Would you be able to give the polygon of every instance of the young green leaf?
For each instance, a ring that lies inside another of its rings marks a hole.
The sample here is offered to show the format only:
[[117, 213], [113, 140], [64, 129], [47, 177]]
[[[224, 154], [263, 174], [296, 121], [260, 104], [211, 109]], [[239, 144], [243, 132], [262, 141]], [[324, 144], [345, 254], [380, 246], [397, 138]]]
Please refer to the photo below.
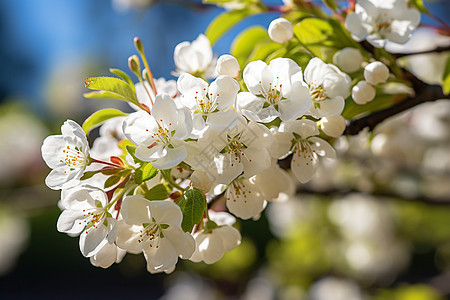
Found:
[[450, 56], [447, 60], [445, 70], [443, 74], [443, 85], [442, 85], [444, 93], [445, 94], [447, 95], [450, 94]]
[[228, 11], [223, 13], [219, 15], [210, 23], [205, 32], [205, 34], [213, 45], [229, 30], [240, 22], [245, 18], [250, 15], [257, 12], [253, 10], [245, 9], [238, 10]]
[[119, 69], [110, 68], [110, 72], [118, 76], [124, 80], [133, 90], [135, 93], [135, 86], [133, 81], [132, 80], [126, 73]]
[[253, 26], [243, 31], [234, 39], [231, 47], [230, 54], [234, 56], [238, 61], [241, 67], [245, 67], [244, 66], [253, 50], [255, 45], [263, 41], [270, 41], [267, 31], [267, 29], [260, 26]]
[[183, 214], [183, 218], [181, 226], [184, 232], [191, 232], [194, 226], [200, 222], [203, 216], [204, 212], [206, 208], [206, 199], [198, 189], [192, 188], [184, 192], [178, 204], [180, 207]]
[[101, 124], [109, 119], [116, 117], [123, 116], [127, 116], [128, 114], [122, 112], [116, 109], [103, 109], [94, 113], [86, 119], [82, 126], [83, 130], [88, 134], [91, 130], [97, 126], [101, 125]]
[[164, 184], [158, 184], [153, 187], [145, 193], [145, 198], [147, 198], [149, 200], [164, 200], [168, 198], [169, 197], [169, 193], [167, 189]]
[[112, 96], [109, 98], [128, 101], [138, 105], [135, 91], [124, 81], [120, 79], [112, 77], [91, 77], [85, 80], [85, 86], [90, 89], [99, 90], [102, 92], [93, 93], [89, 93], [85, 94], [85, 97], [92, 98], [105, 98], [108, 96]]
[[105, 181], [104, 186], [104, 188], [108, 188], [116, 184], [120, 181], [121, 177], [122, 176], [116, 175], [114, 175], [110, 177]]
[[152, 165], [152, 164], [148, 162], [141, 163], [141, 166], [136, 170], [135, 174], [134, 179], [137, 184], [141, 184], [141, 183], [150, 179], [156, 176], [159, 170]]

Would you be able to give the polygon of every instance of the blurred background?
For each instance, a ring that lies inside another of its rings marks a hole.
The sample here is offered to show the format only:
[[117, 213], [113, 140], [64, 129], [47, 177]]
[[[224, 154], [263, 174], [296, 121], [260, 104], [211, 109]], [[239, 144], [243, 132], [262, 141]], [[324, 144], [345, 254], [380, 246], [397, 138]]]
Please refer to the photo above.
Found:
[[[224, 8], [203, 5], [198, 1], [171, 0], [154, 3], [150, 0], [6, 0], [0, 2], [0, 192], [0, 298], [84, 298], [144, 296], [148, 299], [383, 299], [413, 300], [446, 299], [450, 294], [450, 101], [443, 100], [419, 106], [385, 122], [374, 133], [362, 132], [357, 136], [339, 138], [334, 144], [339, 154], [339, 160], [324, 162], [320, 173], [308, 184], [299, 187], [297, 195], [284, 202], [271, 203], [258, 221], [241, 221], [238, 225], [243, 235], [242, 245], [214, 265], [181, 261], [172, 275], [146, 273], [144, 256], [128, 254], [121, 263], [104, 270], [93, 266], [79, 253], [78, 239], [56, 232], [56, 222], [60, 212], [57, 206], [60, 192], [48, 189], [43, 182], [49, 171], [40, 156], [40, 146], [47, 135], [60, 133], [60, 125], [69, 118], [81, 124], [89, 114], [103, 107], [123, 108], [115, 101], [83, 99], [84, 80], [91, 76], [108, 75], [110, 67], [127, 70], [127, 58], [134, 53], [133, 38], [138, 35], [143, 41], [154, 76], [173, 80], [173, 51], [177, 43], [194, 40]], [[278, 14], [270, 13], [251, 17], [231, 31], [213, 47], [217, 55], [228, 53], [233, 37], [246, 26], [257, 24], [266, 27]], [[416, 56], [404, 63], [409, 68], [433, 73], [446, 62], [449, 52], [436, 55]], [[429, 9], [446, 21], [450, 16], [448, 0], [425, 2]], [[439, 39], [425, 30], [413, 42], [434, 44]], [[275, 0], [265, 2], [272, 5], [283, 4]]]

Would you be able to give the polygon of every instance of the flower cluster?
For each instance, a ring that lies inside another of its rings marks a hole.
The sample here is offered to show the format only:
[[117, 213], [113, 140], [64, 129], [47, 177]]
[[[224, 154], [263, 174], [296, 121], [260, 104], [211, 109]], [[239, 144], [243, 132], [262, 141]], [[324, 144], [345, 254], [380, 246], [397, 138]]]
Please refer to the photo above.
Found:
[[[375, 97], [374, 85], [386, 82], [391, 72], [382, 62], [367, 63], [357, 48], [347, 48], [333, 54], [333, 64], [313, 56], [301, 66], [292, 58], [276, 56], [266, 61], [254, 60], [247, 63], [230, 55], [224, 55], [216, 59], [207, 36], [200, 35], [194, 42], [181, 42], [174, 50], [177, 81], [153, 78], [141, 40], [135, 38], [135, 46], [141, 57], [134, 55], [129, 58], [129, 69], [139, 78], [137, 84], [123, 71], [112, 69], [112, 73], [120, 77], [92, 77], [85, 81], [86, 87], [95, 91], [85, 94], [86, 98], [111, 98], [129, 102], [131, 114], [112, 109], [103, 109], [91, 115], [82, 126], [68, 119], [61, 127], [61, 135], [47, 136], [42, 147], [43, 159], [52, 170], [45, 181], [51, 189], [62, 190], [59, 207], [63, 210], [57, 222], [57, 231], [79, 236], [80, 251], [93, 265], [107, 268], [115, 262], [120, 262], [126, 253], [144, 254], [149, 273], [172, 272], [179, 258], [212, 264], [241, 243], [241, 234], [234, 225], [237, 219], [258, 219], [268, 202], [284, 200], [295, 192], [296, 182], [308, 183], [321, 167], [320, 161], [336, 157], [335, 151], [329, 142], [344, 132], [346, 122], [342, 114], [351, 95], [356, 104], [364, 104]], [[384, 13], [377, 17], [370, 1], [358, 1], [355, 13], [348, 15], [347, 26], [352, 33], [357, 20], [375, 22], [369, 33], [378, 29], [380, 37], [368, 36], [369, 42], [392, 36], [394, 28], [387, 27]], [[280, 18], [270, 24], [267, 36], [279, 46], [293, 44], [294, 30], [289, 20]], [[100, 135], [90, 146], [87, 135], [96, 126], [100, 126]], [[353, 35], [362, 40], [363, 31]], [[363, 75], [365, 80], [355, 84]]]

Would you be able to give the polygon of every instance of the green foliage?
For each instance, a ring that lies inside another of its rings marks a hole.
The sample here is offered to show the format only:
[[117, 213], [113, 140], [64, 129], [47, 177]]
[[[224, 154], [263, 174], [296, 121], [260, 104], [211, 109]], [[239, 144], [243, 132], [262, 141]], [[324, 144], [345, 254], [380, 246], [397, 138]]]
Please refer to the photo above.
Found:
[[416, 284], [414, 285], [404, 285], [392, 290], [385, 289], [381, 290], [378, 294], [373, 300], [443, 300], [443, 299], [436, 290], [427, 285], [423, 284]]
[[157, 184], [148, 191], [145, 194], [145, 198], [147, 198], [149, 200], [163, 200], [168, 198], [169, 197], [169, 193], [165, 185], [163, 184]]
[[347, 120], [351, 120], [358, 116], [376, 112], [389, 107], [393, 105], [397, 101], [401, 98], [405, 97], [407, 95], [401, 95], [385, 94], [378, 91], [377, 92], [375, 99], [368, 103], [362, 105], [355, 103], [350, 97], [346, 101], [344, 110], [341, 115]]
[[133, 90], [135, 93], [135, 86], [133, 81], [132, 80], [126, 73], [119, 69], [110, 68], [110, 72], [118, 76], [124, 80]]
[[126, 151], [130, 154], [135, 162], [136, 163], [140, 164], [140, 167], [136, 169], [134, 176], [134, 181], [138, 184], [140, 184], [146, 181], [151, 179], [156, 176], [159, 170], [153, 166], [150, 162], [145, 162], [139, 159], [135, 156], [136, 146], [132, 145], [125, 145], [125, 147]]
[[109, 119], [116, 117], [123, 116], [127, 116], [128, 114], [122, 112], [116, 109], [103, 109], [94, 113], [86, 119], [82, 126], [83, 130], [88, 134], [93, 128], [100, 125]]
[[178, 204], [183, 214], [183, 218], [181, 226], [185, 232], [191, 232], [194, 226], [200, 222], [203, 216], [204, 212], [206, 208], [206, 199], [202, 193], [196, 188], [192, 188], [184, 192]]
[[270, 42], [270, 39], [268, 35], [267, 30], [261, 26], [253, 26], [243, 31], [234, 39], [230, 50], [230, 54], [234, 56], [238, 61], [242, 69], [247, 62], [248, 64], [248, 59], [253, 51], [256, 45], [261, 42]]
[[120, 79], [112, 77], [91, 77], [85, 80], [85, 86], [90, 89], [99, 90], [94, 92], [86, 93], [83, 95], [87, 98], [104, 99], [114, 99], [123, 101], [127, 101], [136, 104], [134, 105], [139, 105], [134, 89], [130, 87], [130, 85], [124, 81]]
[[424, 4], [423, 0], [411, 0], [410, 3], [413, 7], [414, 6], [422, 13], [430, 15], [430, 13]]
[[121, 178], [121, 176], [119, 175], [115, 175], [111, 176], [105, 181], [104, 186], [105, 189], [113, 186], [119, 182]]
[[229, 30], [247, 17], [258, 12], [258, 10], [252, 9], [243, 9], [241, 10], [237, 10], [224, 12], [218, 16], [210, 23], [205, 32], [205, 34], [209, 39], [212, 45], [213, 45]]
[[446, 95], [450, 94], [450, 56], [447, 60], [445, 69], [442, 80], [443, 80], [443, 90]]

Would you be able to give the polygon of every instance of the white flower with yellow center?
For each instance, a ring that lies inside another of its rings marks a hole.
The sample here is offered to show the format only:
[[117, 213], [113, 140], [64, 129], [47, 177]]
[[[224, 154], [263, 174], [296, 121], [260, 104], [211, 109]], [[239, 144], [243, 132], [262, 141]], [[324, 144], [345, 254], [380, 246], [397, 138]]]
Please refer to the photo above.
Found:
[[285, 158], [292, 152], [291, 169], [295, 176], [301, 183], [305, 183], [309, 181], [315, 173], [318, 166], [318, 157], [321, 156], [329, 158], [335, 158], [335, 151], [328, 142], [318, 137], [319, 131], [315, 122], [307, 119], [286, 122], [281, 124], [279, 130], [274, 136], [274, 143], [270, 150], [271, 155], [275, 158], [280, 159]]
[[397, 43], [402, 44], [406, 43], [409, 39], [412, 31], [420, 24], [420, 14], [418, 10], [414, 8], [409, 8], [406, 0], [357, 0], [354, 12], [347, 15], [345, 23], [345, 27], [349, 30], [353, 38], [357, 41], [361, 41], [365, 39], [375, 47], [381, 48], [385, 46], [387, 40]]
[[[237, 115], [237, 121], [235, 125], [223, 131], [219, 131], [212, 127], [208, 128], [198, 143], [201, 147], [201, 151], [196, 157], [199, 163], [195, 165], [203, 165], [203, 169], [210, 175], [214, 182], [224, 184], [228, 184], [241, 174], [246, 178], [248, 178], [262, 171], [270, 166], [271, 160], [267, 149], [272, 142], [272, 136], [269, 130], [263, 125], [252, 122], [247, 123], [244, 117]], [[194, 166], [198, 169], [200, 166]]]
[[308, 84], [313, 105], [310, 108], [308, 113], [315, 118], [320, 118], [328, 116], [335, 116], [341, 114], [344, 108], [345, 104], [344, 100], [350, 95], [351, 79], [348, 75], [339, 70], [337, 67], [332, 64], [326, 64], [319, 58], [316, 57], [311, 59], [305, 69], [304, 76], [306, 83]]
[[79, 246], [82, 254], [86, 257], [90, 257], [96, 254], [107, 243], [112, 244], [116, 238], [117, 226], [116, 227], [117, 220], [112, 217], [111, 213], [113, 209], [111, 206], [108, 206], [108, 198], [106, 194], [103, 190], [87, 185], [83, 185], [62, 191], [61, 200], [61, 204], [65, 209], [61, 214], [58, 220], [57, 225], [58, 231], [70, 234], [80, 234]]
[[78, 184], [80, 179], [83, 174], [85, 169], [89, 163], [89, 146], [86, 135], [82, 128], [75, 122], [71, 120], [67, 120], [61, 127], [62, 135], [54, 135], [47, 137], [44, 141], [41, 149], [43, 158], [47, 165], [53, 169], [46, 178], [46, 185], [52, 189], [58, 189], [72, 187]]
[[267, 203], [262, 190], [259, 184], [255, 183], [254, 178], [246, 179], [241, 176], [231, 182], [227, 189], [225, 193], [226, 205], [229, 211], [236, 216], [243, 219], [248, 219], [259, 216], [265, 207]]
[[187, 73], [183, 73], [179, 78], [177, 83], [179, 91], [182, 95], [180, 100], [183, 105], [190, 109], [193, 114], [193, 134], [195, 138], [200, 136], [206, 125], [213, 126], [217, 126], [223, 129], [231, 125], [227, 122], [222, 121], [227, 120], [229, 115], [235, 112], [225, 111], [235, 104], [236, 96], [240, 88], [238, 82], [229, 76], [223, 75], [220, 76], [208, 86], [207, 82], [200, 78], [195, 77]]
[[179, 207], [171, 201], [150, 201], [139, 195], [126, 197], [123, 201], [121, 211], [123, 218], [119, 223], [119, 227], [116, 242], [119, 247], [135, 254], [142, 252], [147, 260], [147, 269], [150, 273], [154, 273], [172, 270], [177, 262], [179, 257], [186, 259], [190, 258], [195, 248], [195, 242], [192, 236], [188, 233], [183, 232], [181, 228], [182, 217], [182, 213]]
[[144, 111], [140, 111], [130, 114], [125, 120], [123, 124], [123, 131], [127, 138], [138, 146], [135, 153], [136, 157], [144, 161], [150, 161], [157, 169], [168, 169], [176, 166], [186, 157], [187, 153], [182, 141], [190, 136], [192, 128], [192, 118], [190, 112], [185, 108], [178, 109], [173, 99], [167, 94], [158, 94], [156, 98], [150, 114]]
[[195, 233], [194, 236], [196, 243], [196, 248], [190, 260], [194, 262], [198, 262], [203, 261], [208, 264], [214, 263], [220, 260], [225, 252], [231, 251], [239, 245], [241, 241], [241, 234], [236, 228], [232, 226], [236, 220], [233, 216], [225, 212], [219, 212], [209, 211], [208, 216], [209, 214], [210, 219], [202, 230]]
[[311, 107], [311, 97], [307, 87], [303, 80], [301, 68], [292, 60], [287, 58], [277, 58], [271, 61], [269, 65], [262, 61], [258, 61], [250, 62], [245, 68], [243, 74], [243, 78], [250, 92], [242, 92], [238, 94], [236, 105], [237, 109], [250, 120], [257, 122], [267, 123], [272, 121], [279, 116], [282, 121], [292, 120], [302, 116]]

